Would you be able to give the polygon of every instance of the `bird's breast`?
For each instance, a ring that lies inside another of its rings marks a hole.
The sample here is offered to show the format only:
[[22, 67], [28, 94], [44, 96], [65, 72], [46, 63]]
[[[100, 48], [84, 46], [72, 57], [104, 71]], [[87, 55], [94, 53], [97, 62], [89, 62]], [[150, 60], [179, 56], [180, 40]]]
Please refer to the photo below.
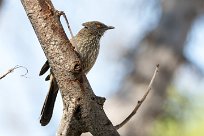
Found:
[[86, 73], [88, 73], [91, 68], [92, 68], [95, 63], [99, 53], [99, 49], [100, 47], [99, 43], [99, 39], [85, 39], [87, 40], [82, 39], [78, 40], [76, 38], [77, 43], [77, 47], [76, 50], [79, 54], [81, 58], [82, 62], [83, 71]]

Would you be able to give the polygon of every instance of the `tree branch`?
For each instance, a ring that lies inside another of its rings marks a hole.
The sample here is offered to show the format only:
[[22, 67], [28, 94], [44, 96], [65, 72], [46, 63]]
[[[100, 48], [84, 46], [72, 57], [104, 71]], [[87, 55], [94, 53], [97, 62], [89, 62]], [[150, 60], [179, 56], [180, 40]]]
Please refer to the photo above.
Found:
[[157, 65], [151, 80], [149, 84], [146, 92], [142, 98], [143, 99], [139, 100], [136, 106], [129, 116], [122, 122], [114, 127], [118, 130], [119, 129], [129, 121], [136, 113], [146, 98], [149, 93], [151, 89], [152, 85], [157, 73], [158, 73], [159, 69], [159, 64]]
[[94, 136], [119, 136], [118, 132], [107, 117], [103, 109], [102, 105], [97, 103], [97, 98], [93, 92], [89, 83], [84, 73], [82, 73], [81, 66], [81, 61], [71, 45], [66, 35], [60, 22], [59, 16], [53, 6], [50, 0], [21, 0], [30, 21], [40, 42], [42, 48], [46, 56], [53, 73], [55, 77], [61, 93], [63, 101], [63, 114], [57, 136], [79, 136], [85, 132], [90, 132]]
[[10, 69], [6, 72], [0, 76], [0, 80], [7, 76], [7, 75], [11, 73], [16, 69], [20, 68], [24, 68], [26, 71], [26, 73], [20, 76], [24, 76], [28, 73], [28, 69], [22, 66], [16, 65], [15, 67]]
[[59, 11], [59, 15], [62, 15], [64, 18], [66, 23], [72, 39], [74, 41], [71, 43], [75, 45], [73, 45], [76, 49], [77, 47], [76, 43], [75, 38], [72, 31], [68, 20], [65, 13], [63, 11]]

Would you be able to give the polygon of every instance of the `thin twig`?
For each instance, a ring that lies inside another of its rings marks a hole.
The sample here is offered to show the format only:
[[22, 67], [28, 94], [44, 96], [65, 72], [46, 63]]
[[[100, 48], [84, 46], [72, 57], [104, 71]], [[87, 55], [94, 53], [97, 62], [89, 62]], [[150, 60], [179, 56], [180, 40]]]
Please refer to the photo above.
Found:
[[142, 98], [143, 99], [139, 100], [136, 106], [130, 115], [121, 123], [115, 126], [115, 127], [117, 130], [127, 123], [136, 113], [141, 105], [144, 101], [149, 93], [151, 89], [152, 85], [157, 73], [158, 73], [159, 69], [159, 64], [157, 65], [151, 80], [149, 84], [146, 92]]
[[63, 16], [67, 25], [69, 31], [71, 35], [73, 43], [72, 43], [75, 48], [77, 48], [77, 45], [72, 31], [68, 20], [65, 13], [62, 11], [58, 11], [58, 14]]
[[2, 79], [8, 75], [10, 73], [11, 73], [16, 69], [20, 68], [24, 68], [26, 71], [26, 73], [20, 76], [23, 76], [27, 78], [25, 75], [28, 73], [28, 69], [27, 68], [22, 66], [16, 65], [16, 66], [8, 70], [7, 72], [0, 76], [0, 79]]

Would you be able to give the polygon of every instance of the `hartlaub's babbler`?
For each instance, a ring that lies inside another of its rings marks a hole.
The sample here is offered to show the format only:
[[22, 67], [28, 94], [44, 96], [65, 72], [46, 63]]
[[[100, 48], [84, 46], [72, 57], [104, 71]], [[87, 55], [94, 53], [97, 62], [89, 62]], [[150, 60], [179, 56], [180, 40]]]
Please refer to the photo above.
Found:
[[[74, 40], [72, 39], [70, 40], [71, 44], [76, 46], [75, 49], [78, 53], [81, 59], [82, 63], [82, 69], [85, 74], [87, 74], [93, 66], [97, 58], [99, 52], [100, 44], [100, 40], [106, 30], [113, 29], [115, 28], [111, 26], [108, 26], [100, 22], [96, 21], [91, 21], [89, 22], [83, 23], [84, 28], [82, 28], [74, 38]], [[44, 126], [48, 124], [52, 116], [54, 105], [59, 88], [53, 75], [51, 74], [46, 78], [51, 80], [50, 81], [50, 86], [49, 91], [44, 102], [44, 104], [41, 113], [40, 122], [42, 126]], [[39, 75], [43, 75], [49, 68], [49, 64], [48, 61], [46, 61], [41, 70]]]

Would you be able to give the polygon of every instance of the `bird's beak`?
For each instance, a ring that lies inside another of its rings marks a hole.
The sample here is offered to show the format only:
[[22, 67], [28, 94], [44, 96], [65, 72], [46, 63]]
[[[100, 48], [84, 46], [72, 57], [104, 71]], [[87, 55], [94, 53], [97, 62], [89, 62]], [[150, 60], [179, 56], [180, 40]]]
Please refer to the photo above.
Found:
[[116, 27], [110, 26], [108, 26], [107, 29], [114, 29]]

